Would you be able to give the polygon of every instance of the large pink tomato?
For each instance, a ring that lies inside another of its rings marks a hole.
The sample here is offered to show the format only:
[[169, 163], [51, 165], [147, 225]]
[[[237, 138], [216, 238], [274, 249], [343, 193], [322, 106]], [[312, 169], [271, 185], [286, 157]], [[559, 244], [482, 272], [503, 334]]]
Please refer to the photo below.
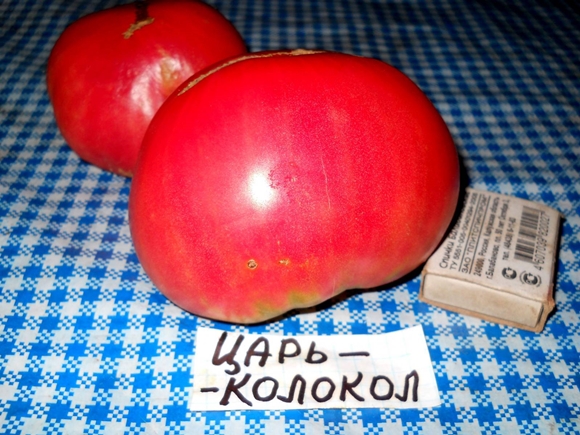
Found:
[[146, 135], [131, 188], [129, 203], [130, 226], [137, 255], [153, 283], [172, 301], [192, 313], [234, 323], [262, 322], [294, 308], [315, 305], [347, 289], [376, 287], [402, 277], [424, 262], [441, 240], [457, 207], [459, 181], [458, 158], [452, 138], [440, 114], [415, 84], [398, 70], [378, 60], [337, 53], [300, 50], [251, 54], [227, 61], [191, 78], [170, 97], [155, 116]]
[[204, 3], [192, 0], [166, 0], [134, 3], [115, 7], [85, 16], [67, 27], [57, 41], [48, 60], [47, 71], [48, 94], [53, 105], [56, 122], [65, 140], [81, 158], [103, 169], [131, 177], [145, 131], [151, 119], [164, 100], [185, 80], [198, 71], [218, 61], [246, 52], [242, 38], [230, 22], [216, 10]]

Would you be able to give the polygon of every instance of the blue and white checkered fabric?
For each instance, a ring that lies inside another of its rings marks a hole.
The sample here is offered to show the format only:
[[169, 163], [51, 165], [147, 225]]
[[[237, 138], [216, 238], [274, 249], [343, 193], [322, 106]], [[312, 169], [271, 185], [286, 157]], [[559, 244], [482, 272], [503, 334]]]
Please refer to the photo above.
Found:
[[[47, 0], [3, 0], [0, 9], [0, 434], [74, 433], [187, 434], [461, 434], [465, 433], [514, 434], [580, 434], [580, 6], [574, 1], [497, 0], [482, 2], [459, 0], [423, 1], [380, 0], [210, 1], [241, 31], [251, 50], [304, 47], [343, 51], [382, 59], [404, 71], [428, 94], [448, 123], [460, 151], [470, 186], [541, 201], [565, 215], [555, 290], [557, 309], [540, 335], [444, 311], [418, 301], [419, 277], [414, 276], [388, 290], [348, 294], [305, 316], [298, 313], [259, 327], [231, 326], [197, 318], [174, 307], [152, 285], [138, 263], [128, 231], [127, 204], [130, 181], [83, 163], [67, 146], [56, 127], [44, 84], [45, 64], [51, 48], [66, 25], [84, 14], [113, 5], [115, 1]], [[251, 332], [264, 331], [291, 334], [350, 334], [388, 332], [417, 324], [423, 324], [443, 402], [438, 408], [418, 410], [370, 409], [200, 413], [187, 410], [196, 332], [199, 326]]]

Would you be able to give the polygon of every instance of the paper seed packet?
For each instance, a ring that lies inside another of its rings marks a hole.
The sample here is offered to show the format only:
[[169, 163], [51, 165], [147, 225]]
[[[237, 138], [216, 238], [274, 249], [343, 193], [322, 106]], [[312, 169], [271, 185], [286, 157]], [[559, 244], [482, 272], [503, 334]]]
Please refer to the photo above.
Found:
[[554, 309], [553, 286], [560, 228], [561, 213], [544, 205], [514, 197], [467, 188], [462, 210], [457, 221], [446, 238], [423, 267], [419, 300], [449, 310], [494, 322], [536, 332], [542, 331], [550, 312]]

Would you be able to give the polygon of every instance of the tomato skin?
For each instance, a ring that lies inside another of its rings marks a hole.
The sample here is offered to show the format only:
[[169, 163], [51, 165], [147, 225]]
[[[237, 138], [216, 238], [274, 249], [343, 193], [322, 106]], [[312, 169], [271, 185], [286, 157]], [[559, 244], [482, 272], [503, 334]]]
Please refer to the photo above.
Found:
[[172, 301], [188, 311], [205, 317], [235, 323], [254, 323], [271, 319], [294, 308], [316, 305], [349, 288], [373, 288], [403, 277], [424, 262], [440, 242], [457, 207], [459, 184], [458, 156], [451, 136], [440, 114], [416, 85], [398, 70], [380, 61], [338, 53], [293, 51], [246, 55], [199, 74], [182, 85], [161, 107], [146, 134], [130, 192], [129, 207], [130, 229], [139, 260], [154, 284]]
[[[47, 87], [57, 124], [64, 138], [72, 149], [84, 160], [101, 168], [121, 175], [132, 176], [142, 139], [153, 116], [162, 103], [179, 85], [193, 74], [213, 63], [247, 52], [242, 38], [232, 24], [216, 10], [204, 3], [192, 0], [154, 0], [147, 3], [146, 9], [136, 7], [137, 3], [122, 5], [93, 13], [79, 19], [66, 28], [53, 47], [47, 66]], [[145, 12], [149, 21], [143, 20], [135, 27], [138, 13]]]

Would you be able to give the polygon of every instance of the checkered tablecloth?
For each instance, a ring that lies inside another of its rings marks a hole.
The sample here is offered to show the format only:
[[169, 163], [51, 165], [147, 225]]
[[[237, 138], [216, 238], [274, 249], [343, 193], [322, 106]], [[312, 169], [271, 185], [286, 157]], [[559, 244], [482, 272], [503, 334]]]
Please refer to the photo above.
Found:
[[[2, 0], [0, 8], [0, 434], [113, 433], [146, 434], [420, 434], [531, 434], [580, 433], [580, 5], [572, 0], [441, 0], [336, 0], [209, 1], [237, 26], [251, 50], [304, 47], [334, 50], [379, 58], [401, 69], [423, 89], [446, 119], [461, 155], [470, 186], [539, 201], [560, 211], [564, 215], [555, 289], [557, 308], [541, 334], [527, 332], [444, 311], [418, 301], [420, 277], [416, 275], [388, 290], [351, 293], [306, 316], [296, 313], [262, 326], [240, 327], [204, 320], [175, 308], [155, 289], [139, 265], [128, 231], [127, 205], [130, 180], [106, 173], [79, 160], [58, 132], [45, 87], [45, 65], [52, 45], [68, 23], [87, 13], [113, 5], [116, 1], [44, 0]], [[423, 325], [443, 405], [421, 410], [364, 409], [281, 411], [192, 412], [188, 409], [196, 331], [201, 326], [236, 331], [294, 334], [361, 334], [393, 331], [417, 324]]]

